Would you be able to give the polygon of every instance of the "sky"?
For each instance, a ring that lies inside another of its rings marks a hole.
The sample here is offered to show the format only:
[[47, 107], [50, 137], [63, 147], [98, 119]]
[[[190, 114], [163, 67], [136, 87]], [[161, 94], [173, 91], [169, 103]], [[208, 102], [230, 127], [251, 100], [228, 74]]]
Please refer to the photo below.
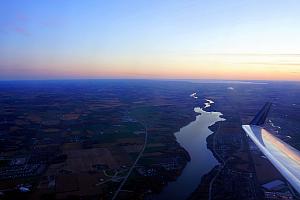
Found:
[[109, 0], [105, 1], [99, 0], [0, 0], [0, 80], [15, 79], [57, 79], [80, 78], [106, 78], [193, 79], [265, 80], [300, 80], [300, 0]]

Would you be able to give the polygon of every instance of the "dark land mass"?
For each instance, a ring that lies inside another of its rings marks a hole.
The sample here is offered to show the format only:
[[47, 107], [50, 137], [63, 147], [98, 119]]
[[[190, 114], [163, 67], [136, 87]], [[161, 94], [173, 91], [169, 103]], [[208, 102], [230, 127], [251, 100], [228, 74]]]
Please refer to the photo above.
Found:
[[[223, 113], [227, 121], [219, 122], [210, 128], [215, 132], [207, 138], [208, 146], [220, 163], [209, 173], [203, 177], [198, 189], [191, 195], [190, 199], [224, 199], [225, 195], [229, 199], [263, 199], [266, 191], [260, 186], [276, 178], [284, 181], [275, 169], [271, 173], [267, 173], [272, 167], [266, 159], [262, 159], [258, 151], [254, 149], [241, 129], [241, 124], [247, 124], [266, 101], [272, 101], [274, 104], [266, 127], [287, 142], [300, 149], [300, 106], [300, 84], [291, 82], [268, 82], [268, 84], [208, 83], [197, 83], [178, 81], [116, 80], [71, 80], [69, 81], [14, 81], [0, 82], [0, 186], [1, 198], [7, 199], [141, 199], [149, 197], [153, 193], [159, 193], [168, 182], [176, 180], [190, 158], [188, 154], [176, 141], [174, 133], [195, 119], [196, 114], [192, 108], [203, 104], [206, 98], [216, 101], [210, 109]], [[189, 94], [198, 93], [198, 99], [192, 99]]]
[[[196, 118], [192, 108], [198, 103], [191, 101], [189, 94], [196, 89], [196, 84], [180, 82], [140, 81], [122, 80], [108, 80], [90, 81], [32, 81], [0, 82], [0, 132], [1, 136], [0, 143], [1, 152], [0, 171], [0, 189], [3, 193], [5, 199], [11, 199], [19, 197], [33, 199], [65, 199], [69, 198], [106, 199], [111, 199], [117, 189], [130, 169], [144, 145], [145, 132], [149, 133], [146, 148], [119, 194], [117, 198], [142, 198], [148, 191], [159, 192], [168, 181], [176, 178], [190, 158], [187, 152], [177, 144], [173, 133]], [[31, 192], [19, 192], [25, 188]]]
[[[202, 199], [265, 199], [269, 194], [275, 199], [292, 199], [291, 191], [283, 177], [278, 172], [247, 137], [241, 128], [241, 124], [248, 124], [265, 102], [273, 102], [273, 107], [265, 127], [278, 137], [289, 143], [299, 149], [299, 128], [300, 106], [299, 108], [300, 87], [300, 83], [287, 83], [269, 82], [271, 83], [259, 85], [230, 84], [227, 93], [223, 93], [223, 98], [219, 99], [212, 95], [211, 99], [217, 102], [212, 108], [224, 114], [225, 121], [216, 123], [211, 129], [214, 133], [207, 138], [207, 146], [218, 160], [220, 164], [209, 173], [203, 177], [198, 189], [190, 196], [189, 200]], [[275, 180], [281, 180], [286, 183], [280, 190], [269, 190], [260, 186]]]

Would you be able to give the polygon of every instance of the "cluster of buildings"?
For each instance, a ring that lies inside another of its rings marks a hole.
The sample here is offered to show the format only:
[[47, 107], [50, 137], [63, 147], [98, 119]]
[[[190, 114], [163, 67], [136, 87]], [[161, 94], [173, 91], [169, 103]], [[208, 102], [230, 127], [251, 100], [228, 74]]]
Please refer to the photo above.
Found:
[[[290, 187], [289, 186], [285, 180], [273, 166], [271, 166], [268, 160], [265, 156], [263, 156], [261, 152], [255, 144], [249, 139], [249, 146], [251, 151], [254, 158], [254, 164], [256, 167], [256, 171], [258, 174], [258, 181], [263, 192], [265, 200], [290, 200], [295, 199], [295, 194], [292, 188]], [[267, 173], [266, 170], [272, 171], [272, 173]], [[261, 176], [260, 174], [265, 174], [265, 176]]]
[[1, 168], [0, 171], [0, 180], [7, 179], [25, 178], [28, 177], [40, 175], [46, 168], [46, 166], [45, 164], [37, 163], [30, 163], [28, 162], [28, 158], [24, 157], [20, 157], [22, 158], [13, 158], [7, 166]]
[[262, 185], [262, 187], [264, 190], [264, 195], [266, 200], [290, 200], [294, 199], [294, 198], [288, 187], [286, 183], [281, 180], [274, 180], [272, 181]]
[[148, 177], [152, 177], [160, 175], [160, 169], [162, 169], [168, 172], [176, 171], [180, 171], [183, 167], [183, 165], [181, 161], [182, 157], [181, 159], [179, 156], [175, 156], [173, 157], [169, 157], [157, 158], [155, 164], [154, 162], [151, 166], [145, 167], [147, 166], [141, 166], [137, 168], [138, 173], [143, 176]]

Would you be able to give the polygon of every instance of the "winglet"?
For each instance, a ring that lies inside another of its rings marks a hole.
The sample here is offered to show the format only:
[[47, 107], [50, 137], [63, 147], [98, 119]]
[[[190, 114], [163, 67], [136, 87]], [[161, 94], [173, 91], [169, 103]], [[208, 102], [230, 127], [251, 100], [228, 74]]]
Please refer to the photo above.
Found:
[[265, 122], [271, 107], [272, 103], [268, 102], [263, 106], [263, 107], [257, 114], [251, 122], [250, 125], [254, 125], [259, 126], [264, 124]]

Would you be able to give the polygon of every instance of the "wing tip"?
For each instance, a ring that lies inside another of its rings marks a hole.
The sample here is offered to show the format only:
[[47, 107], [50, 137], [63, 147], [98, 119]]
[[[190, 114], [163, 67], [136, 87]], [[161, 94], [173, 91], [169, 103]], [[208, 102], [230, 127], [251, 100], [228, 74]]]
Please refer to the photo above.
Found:
[[260, 111], [259, 111], [251, 122], [250, 125], [253, 125], [260, 126], [264, 124], [265, 124], [265, 122], [269, 112], [272, 105], [272, 103], [270, 102], [266, 102], [265, 104]]

